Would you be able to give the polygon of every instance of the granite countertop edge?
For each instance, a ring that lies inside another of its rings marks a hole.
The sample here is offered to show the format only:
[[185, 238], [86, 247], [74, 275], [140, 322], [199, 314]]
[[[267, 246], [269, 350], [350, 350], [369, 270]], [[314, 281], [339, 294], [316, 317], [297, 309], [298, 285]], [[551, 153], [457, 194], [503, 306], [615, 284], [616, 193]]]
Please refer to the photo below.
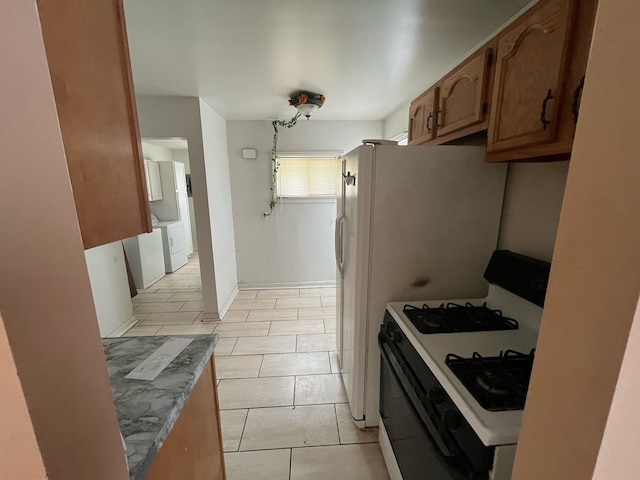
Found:
[[[105, 339], [114, 343], [119, 340], [123, 341], [135, 338], [154, 344], [152, 348], [140, 355], [138, 363], [145, 358], [165, 341], [172, 337], [180, 337], [193, 338], [201, 341], [209, 341], [205, 350], [197, 353], [199, 359], [195, 366], [191, 365], [190, 377], [186, 384], [182, 387], [180, 393], [173, 401], [173, 405], [166, 418], [144, 456], [141, 460], [133, 461], [130, 454], [138, 454], [140, 450], [138, 442], [128, 441], [128, 437], [134, 435], [125, 435], [123, 428], [130, 418], [121, 418], [121, 407], [125, 402], [119, 402], [114, 398], [118, 412], [118, 417], [120, 428], [123, 433], [126, 446], [129, 465], [130, 480], [143, 480], [169, 434], [173, 428], [189, 397], [195, 385], [200, 378], [215, 349], [218, 339], [218, 334], [208, 335], [174, 335], [163, 337], [124, 337]], [[173, 361], [180, 360], [181, 356], [194, 344], [192, 343]], [[112, 381], [112, 388], [115, 397], [116, 392]]]
[[171, 431], [184, 407], [195, 385], [199, 379], [213, 353], [219, 336], [215, 335], [209, 347], [204, 354], [201, 361], [195, 369], [191, 380], [184, 389], [182, 393], [157, 436], [142, 465], [139, 466], [136, 472], [130, 472], [130, 480], [143, 480], [161, 447]]

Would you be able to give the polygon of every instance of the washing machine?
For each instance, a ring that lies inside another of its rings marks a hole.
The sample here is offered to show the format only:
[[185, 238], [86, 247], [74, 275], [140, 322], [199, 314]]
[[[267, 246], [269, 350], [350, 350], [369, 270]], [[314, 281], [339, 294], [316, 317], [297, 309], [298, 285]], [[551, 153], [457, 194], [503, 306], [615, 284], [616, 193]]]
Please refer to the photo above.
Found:
[[188, 259], [187, 244], [184, 224], [180, 221], [159, 221], [153, 223], [153, 227], [161, 229], [163, 244], [165, 269], [166, 273], [170, 273], [174, 272], [183, 266], [187, 264]]

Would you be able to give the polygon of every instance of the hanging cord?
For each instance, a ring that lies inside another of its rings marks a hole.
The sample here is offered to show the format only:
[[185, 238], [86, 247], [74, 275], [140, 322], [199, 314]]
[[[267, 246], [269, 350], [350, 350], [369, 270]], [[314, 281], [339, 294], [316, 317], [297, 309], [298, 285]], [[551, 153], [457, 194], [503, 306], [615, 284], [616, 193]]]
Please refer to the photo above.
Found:
[[277, 153], [278, 131], [278, 127], [292, 128], [297, 122], [300, 116], [300, 111], [288, 121], [275, 120], [271, 122], [274, 130], [273, 140], [271, 156], [272, 164], [271, 200], [269, 206], [269, 211], [262, 214], [264, 218], [271, 215], [275, 206], [277, 203], [277, 196], [276, 187], [278, 167]]

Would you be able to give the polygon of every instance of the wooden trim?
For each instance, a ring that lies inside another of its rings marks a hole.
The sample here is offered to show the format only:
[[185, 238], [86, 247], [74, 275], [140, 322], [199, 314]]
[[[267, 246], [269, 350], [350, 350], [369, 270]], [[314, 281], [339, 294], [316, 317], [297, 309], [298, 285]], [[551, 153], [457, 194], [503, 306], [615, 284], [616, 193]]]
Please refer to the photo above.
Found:
[[542, 157], [552, 157], [558, 160], [565, 160], [569, 158], [572, 150], [573, 140], [571, 139], [566, 141], [539, 145], [525, 148], [495, 152], [486, 152], [485, 159], [486, 162], [521, 161], [534, 161], [538, 158], [542, 161], [548, 161]]
[[123, 64], [128, 68], [123, 68], [123, 79], [126, 89], [129, 94], [129, 102], [128, 107], [130, 118], [131, 141], [137, 148], [138, 167], [136, 176], [141, 186], [138, 190], [139, 202], [142, 207], [140, 211], [141, 218], [141, 222], [146, 228], [145, 232], [149, 233], [153, 231], [150, 214], [150, 207], [148, 201], [149, 196], [146, 185], [146, 177], [144, 167], [144, 156], [142, 150], [137, 111], [137, 106], [135, 98], [135, 90], [132, 76], [130, 55], [123, 0], [117, 0], [117, 12], [119, 19], [122, 34], [120, 38], [121, 49], [123, 56]]
[[226, 480], [226, 466], [224, 460], [223, 447], [222, 426], [220, 418], [220, 413], [219, 400], [217, 390], [217, 383], [215, 363], [215, 355], [212, 354], [210, 362], [211, 368], [211, 372], [213, 389], [214, 401], [214, 405], [216, 417], [216, 422], [218, 426], [217, 431], [218, 441], [218, 445], [220, 445], [220, 449], [221, 471], [222, 475], [218, 480]]
[[179, 479], [200, 480], [226, 480], [217, 390], [214, 359], [212, 355], [185, 404], [183, 409], [149, 469], [144, 480], [175, 480]]

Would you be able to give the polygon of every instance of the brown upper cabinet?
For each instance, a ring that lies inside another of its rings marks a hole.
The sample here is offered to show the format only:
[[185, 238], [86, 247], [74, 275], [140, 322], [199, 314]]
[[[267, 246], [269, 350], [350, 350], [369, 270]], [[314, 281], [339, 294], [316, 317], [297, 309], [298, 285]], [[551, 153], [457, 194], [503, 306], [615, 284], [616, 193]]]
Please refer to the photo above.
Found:
[[428, 90], [412, 102], [410, 108], [408, 136], [408, 143], [411, 145], [418, 145], [434, 139], [436, 132], [436, 111], [439, 91], [437, 87]]
[[498, 46], [496, 64], [496, 78], [492, 101], [493, 109], [489, 129], [487, 152], [493, 152], [555, 141], [558, 126], [559, 108], [563, 100], [563, 81], [569, 54], [573, 3], [566, 0], [548, 0], [540, 4], [514, 22], [498, 35]]
[[487, 129], [488, 97], [490, 93], [492, 66], [496, 40], [492, 40], [463, 62], [439, 82], [411, 103], [409, 126], [409, 144], [439, 144]]
[[483, 48], [474, 54], [447, 76], [439, 83], [440, 93], [438, 104], [436, 127], [438, 137], [443, 137], [483, 122], [488, 112], [487, 93], [494, 54], [493, 41], [492, 44]]
[[127, 39], [122, 0], [37, 0], [47, 57], [80, 228], [85, 249], [151, 231], [151, 227]]
[[493, 108], [488, 132], [487, 161], [543, 161], [568, 159], [571, 153], [586, 70], [598, 0], [543, 0], [523, 15], [499, 35]]
[[[410, 107], [409, 144], [424, 144], [465, 143], [478, 140], [478, 135], [487, 136], [487, 161], [543, 161], [567, 159], [571, 152], [580, 103], [597, 4], [597, 0], [541, 0], [413, 102]], [[433, 114], [435, 122], [430, 124], [428, 113]]]

